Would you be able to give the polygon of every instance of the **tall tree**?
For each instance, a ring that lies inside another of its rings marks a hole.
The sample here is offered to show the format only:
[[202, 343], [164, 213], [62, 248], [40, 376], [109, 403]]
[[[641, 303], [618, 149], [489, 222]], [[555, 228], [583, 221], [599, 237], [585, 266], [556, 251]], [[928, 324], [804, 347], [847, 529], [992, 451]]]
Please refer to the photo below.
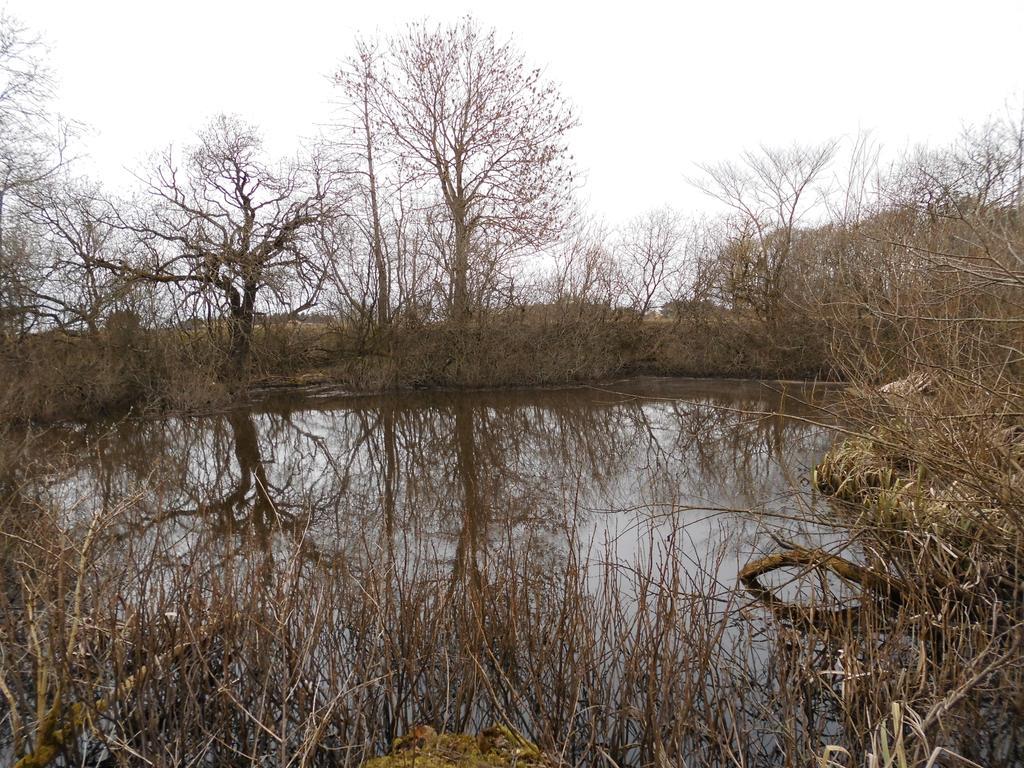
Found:
[[21, 329], [32, 324], [35, 302], [29, 295], [33, 291], [31, 273], [39, 268], [27, 243], [21, 215], [21, 203], [31, 196], [33, 190], [59, 170], [63, 164], [68, 126], [51, 109], [53, 82], [45, 61], [43, 43], [15, 18], [0, 11], [0, 327]]
[[362, 176], [367, 215], [364, 230], [365, 239], [368, 245], [375, 281], [375, 317], [378, 327], [384, 327], [389, 323], [391, 304], [391, 268], [386, 250], [382, 219], [381, 185], [377, 167], [377, 145], [380, 139], [371, 104], [376, 86], [375, 67], [379, 55], [375, 44], [364, 40], [357, 40], [355, 55], [346, 60], [335, 76], [335, 83], [342, 90], [345, 100], [347, 128], [353, 138], [346, 137], [342, 144], [354, 158], [348, 164]]
[[544, 78], [539, 69], [529, 69], [513, 43], [499, 41], [494, 30], [484, 30], [469, 16], [448, 27], [416, 22], [390, 41], [382, 54], [364, 74], [373, 87], [365, 89], [369, 116], [385, 130], [392, 157], [412, 179], [437, 190], [450, 227], [450, 317], [460, 323], [474, 310], [471, 280], [474, 268], [486, 267], [480, 273], [498, 274], [493, 265], [501, 255], [544, 246], [557, 237], [572, 193], [573, 177], [565, 136], [577, 121], [556, 86]]
[[665, 300], [664, 291], [683, 271], [683, 253], [686, 235], [682, 218], [679, 213], [667, 207], [651, 210], [632, 219], [621, 231], [618, 239], [616, 251], [622, 272], [622, 290], [631, 309], [642, 319], [657, 306], [658, 299]]
[[37, 320], [52, 327], [96, 331], [101, 321], [117, 308], [125, 309], [123, 302], [128, 296], [130, 285], [101, 264], [115, 260], [123, 249], [123, 239], [110, 214], [110, 204], [99, 185], [86, 179], [59, 174], [35, 186], [31, 195], [23, 196], [19, 212], [19, 228], [26, 238], [19, 246], [31, 250], [32, 269], [26, 273], [25, 295]]

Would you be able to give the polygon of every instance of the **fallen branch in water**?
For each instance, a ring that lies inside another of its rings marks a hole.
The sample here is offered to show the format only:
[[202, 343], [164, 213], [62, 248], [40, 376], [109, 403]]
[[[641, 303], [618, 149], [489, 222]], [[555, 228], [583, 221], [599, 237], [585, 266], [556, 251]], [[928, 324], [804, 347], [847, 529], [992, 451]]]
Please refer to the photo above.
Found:
[[856, 584], [884, 599], [897, 603], [906, 588], [899, 580], [820, 549], [807, 549], [790, 543], [784, 551], [765, 556], [746, 565], [739, 573], [739, 580], [750, 593], [776, 613], [791, 618], [806, 618], [814, 610], [810, 607], [788, 603], [777, 596], [774, 591], [761, 583], [760, 578], [773, 571], [787, 567], [799, 567], [826, 570], [848, 582]]

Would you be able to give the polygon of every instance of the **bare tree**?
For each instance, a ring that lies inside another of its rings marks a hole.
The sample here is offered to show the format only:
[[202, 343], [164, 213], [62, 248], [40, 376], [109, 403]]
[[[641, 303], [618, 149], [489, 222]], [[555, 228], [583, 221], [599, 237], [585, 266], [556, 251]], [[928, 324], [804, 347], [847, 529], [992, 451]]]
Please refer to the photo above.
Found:
[[732, 301], [751, 306], [762, 320], [773, 324], [778, 321], [785, 288], [785, 273], [793, 252], [797, 232], [809, 212], [821, 200], [816, 198], [816, 185], [836, 153], [837, 146], [834, 141], [807, 147], [795, 145], [787, 149], [762, 148], [759, 152], [743, 152], [740, 163], [726, 162], [701, 167], [705, 177], [693, 181], [698, 187], [731, 208], [730, 226], [731, 232], [721, 253]]
[[36, 266], [26, 240], [27, 233], [20, 220], [20, 203], [42, 182], [56, 173], [63, 164], [67, 127], [50, 109], [53, 81], [44, 60], [44, 47], [40, 39], [32, 35], [26, 27], [12, 17], [0, 12], [0, 323], [6, 326], [30, 324], [34, 302], [25, 292], [31, 293], [29, 272]]
[[243, 370], [248, 359], [258, 299], [292, 315], [312, 307], [328, 273], [325, 265], [317, 259], [306, 237], [310, 231], [337, 214], [340, 204], [338, 174], [325, 171], [316, 158], [304, 163], [293, 161], [274, 168], [261, 158], [261, 141], [254, 128], [233, 117], [219, 116], [202, 133], [180, 169], [173, 150], [166, 150], [144, 182], [151, 204], [145, 212], [121, 217], [121, 224], [136, 236], [141, 256], [102, 263], [133, 279], [161, 283], [216, 307], [228, 322], [230, 365], [235, 374]]
[[522, 55], [508, 42], [499, 42], [494, 30], [485, 31], [470, 17], [448, 27], [411, 24], [404, 34], [392, 40], [372, 71], [366, 74], [375, 86], [367, 89], [369, 110], [385, 129], [394, 160], [408, 170], [410, 180], [424, 184], [430, 181], [441, 197], [450, 224], [451, 256], [449, 266], [451, 285], [450, 316], [460, 322], [472, 313], [471, 272], [481, 266], [494, 277], [502, 272], [493, 265], [503, 256], [548, 244], [558, 235], [572, 190], [573, 179], [565, 137], [576, 121], [555, 85], [543, 78], [540, 70], [527, 68]]
[[97, 183], [61, 175], [37, 185], [32, 195], [22, 198], [21, 230], [27, 239], [22, 247], [29, 249], [25, 261], [32, 264], [25, 290], [35, 317], [46, 324], [66, 329], [83, 329], [95, 332], [103, 319], [125, 299], [129, 285], [116, 273], [103, 267], [102, 263], [115, 261], [123, 250], [123, 239], [110, 214], [110, 206]]
[[663, 291], [670, 283], [675, 281], [683, 269], [684, 250], [686, 234], [681, 215], [667, 206], [640, 215], [631, 220], [620, 233], [615, 250], [622, 277], [622, 288], [624, 297], [639, 319], [643, 319], [655, 306], [658, 298], [664, 300]]
[[616, 269], [613, 256], [607, 245], [609, 234], [604, 223], [586, 216], [577, 210], [571, 220], [570, 226], [559, 247], [554, 250], [554, 267], [548, 290], [548, 300], [580, 318], [598, 308], [605, 311], [610, 310], [618, 290]]
[[11, 194], [34, 184], [54, 173], [61, 163], [66, 127], [50, 109], [53, 87], [52, 77], [43, 59], [44, 47], [40, 39], [32, 35], [24, 25], [6, 14], [0, 14], [0, 226], [2, 226], [6, 200]]
[[391, 265], [388, 257], [382, 218], [381, 183], [377, 160], [380, 131], [370, 104], [377, 99], [374, 89], [378, 86], [375, 73], [379, 56], [375, 43], [360, 39], [356, 43], [356, 53], [346, 60], [335, 76], [335, 82], [344, 95], [345, 124], [341, 128], [346, 134], [341, 143], [346, 155], [354, 155], [354, 159], [347, 156], [343, 162], [355, 169], [361, 178], [366, 220], [358, 219], [353, 223], [362, 230], [363, 238], [368, 246], [375, 284], [373, 288], [375, 317], [378, 327], [384, 327], [389, 323], [391, 307]]

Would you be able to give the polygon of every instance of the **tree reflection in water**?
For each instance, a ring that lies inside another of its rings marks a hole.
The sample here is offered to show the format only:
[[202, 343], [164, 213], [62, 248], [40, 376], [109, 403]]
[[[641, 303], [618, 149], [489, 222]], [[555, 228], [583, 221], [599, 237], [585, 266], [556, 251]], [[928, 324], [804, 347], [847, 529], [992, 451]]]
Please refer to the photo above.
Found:
[[343, 764], [382, 747], [416, 721], [461, 731], [506, 717], [548, 747], [565, 747], [568, 759], [605, 753], [621, 764], [642, 764], [666, 755], [712, 763], [781, 764], [849, 728], [836, 703], [836, 687], [806, 670], [830, 663], [826, 647], [772, 631], [735, 586], [737, 568], [770, 544], [768, 530], [812, 544], [842, 537], [831, 530], [802, 479], [831, 442], [826, 429], [767, 411], [819, 417], [803, 388], [793, 400], [758, 384], [632, 381], [615, 392], [586, 389], [535, 392], [418, 394], [309, 403], [284, 401], [218, 415], [130, 421], [37, 436], [24, 457], [4, 465], [8, 504], [61, 510], [61, 528], [72, 536], [98, 518], [104, 520], [90, 590], [92, 670], [77, 677], [110, 689], [108, 658], [118, 670], [169, 664], [161, 654], [187, 636], [198, 650], [118, 709], [115, 734], [141, 755], [168, 738], [167, 706], [205, 714], [181, 732], [203, 735], [183, 750], [207, 760], [230, 755], [308, 750], [311, 764]]

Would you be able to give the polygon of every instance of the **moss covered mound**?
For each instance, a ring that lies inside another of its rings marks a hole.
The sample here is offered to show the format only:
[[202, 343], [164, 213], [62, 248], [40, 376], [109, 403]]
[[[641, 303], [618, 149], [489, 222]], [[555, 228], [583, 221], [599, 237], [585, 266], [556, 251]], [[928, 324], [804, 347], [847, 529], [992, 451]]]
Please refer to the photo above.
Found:
[[557, 761], [549, 759], [531, 742], [514, 730], [505, 726], [494, 726], [484, 730], [477, 736], [462, 734], [438, 734], [428, 726], [417, 726], [407, 735], [395, 740], [388, 755], [372, 759], [365, 764], [365, 768], [455, 768], [511, 768], [515, 766], [555, 766]]

